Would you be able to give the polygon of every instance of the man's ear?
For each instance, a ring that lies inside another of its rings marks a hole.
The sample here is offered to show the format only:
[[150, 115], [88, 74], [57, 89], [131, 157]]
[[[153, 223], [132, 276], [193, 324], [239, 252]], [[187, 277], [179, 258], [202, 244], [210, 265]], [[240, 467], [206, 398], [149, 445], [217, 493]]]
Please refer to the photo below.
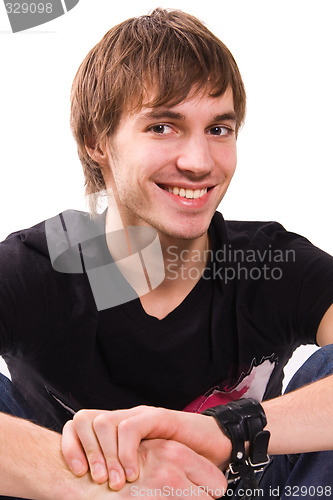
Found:
[[108, 165], [108, 153], [106, 145], [106, 141], [102, 143], [95, 146], [91, 146], [87, 144], [86, 143], [85, 148], [89, 156], [97, 163], [102, 167], [104, 167]]

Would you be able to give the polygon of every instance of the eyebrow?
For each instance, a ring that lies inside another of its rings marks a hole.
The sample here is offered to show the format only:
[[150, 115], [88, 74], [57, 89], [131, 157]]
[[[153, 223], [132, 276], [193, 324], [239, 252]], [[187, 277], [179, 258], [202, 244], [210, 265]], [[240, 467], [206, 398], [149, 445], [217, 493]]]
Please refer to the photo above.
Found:
[[144, 120], [155, 119], [159, 120], [164, 118], [168, 118], [178, 120], [185, 120], [185, 116], [181, 113], [172, 111], [168, 109], [164, 109], [156, 110], [158, 109], [153, 109], [149, 111], [140, 115], [140, 120]]
[[235, 112], [236, 111], [231, 111], [219, 115], [215, 115], [213, 121], [217, 121], [216, 122], [228, 120], [237, 122], [237, 116]]
[[[167, 109], [163, 109], [157, 110], [152, 109], [152, 110], [146, 113], [141, 114], [139, 118], [142, 121], [151, 119], [155, 119], [159, 120], [162, 119], [167, 118], [175, 120], [185, 120], [186, 118], [184, 114]], [[214, 116], [212, 121], [217, 122], [226, 120], [237, 121], [237, 117], [235, 111], [231, 111]]]

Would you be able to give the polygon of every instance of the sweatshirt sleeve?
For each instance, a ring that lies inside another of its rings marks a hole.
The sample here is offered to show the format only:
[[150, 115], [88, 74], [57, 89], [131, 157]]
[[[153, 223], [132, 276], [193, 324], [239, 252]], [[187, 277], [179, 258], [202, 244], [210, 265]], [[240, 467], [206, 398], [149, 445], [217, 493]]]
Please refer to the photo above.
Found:
[[[49, 294], [49, 286], [45, 270], [50, 268], [49, 260], [45, 252], [44, 235], [35, 229], [27, 232], [14, 233], [0, 244], [0, 354], [13, 354], [20, 355], [23, 345], [29, 345], [32, 351], [37, 349], [41, 331], [50, 327], [51, 322]], [[32, 240], [37, 241], [37, 249], [28, 244]], [[25, 342], [30, 337], [30, 342]]]
[[297, 234], [286, 231], [278, 222], [261, 223], [252, 238], [248, 238], [248, 243], [242, 255], [243, 261], [237, 264], [241, 269], [238, 285], [238, 302], [242, 315], [242, 321], [246, 322], [247, 327], [251, 332], [258, 331], [261, 337], [269, 342], [277, 342], [282, 348], [294, 350], [299, 345], [316, 343], [317, 330], [321, 320], [327, 310], [333, 302], [333, 257], [316, 247], [305, 238]]
[[263, 283], [262, 292], [260, 299], [266, 306], [267, 311], [276, 322], [280, 322], [280, 329], [289, 335], [289, 341], [297, 345], [301, 344], [316, 343], [316, 336], [320, 321], [327, 310], [333, 302], [333, 257], [315, 246], [307, 239], [295, 233], [286, 231], [280, 224], [275, 223], [265, 228], [262, 235], [265, 240], [265, 247], [273, 251], [268, 254], [269, 258], [267, 264], [271, 270], [276, 269], [274, 278]]

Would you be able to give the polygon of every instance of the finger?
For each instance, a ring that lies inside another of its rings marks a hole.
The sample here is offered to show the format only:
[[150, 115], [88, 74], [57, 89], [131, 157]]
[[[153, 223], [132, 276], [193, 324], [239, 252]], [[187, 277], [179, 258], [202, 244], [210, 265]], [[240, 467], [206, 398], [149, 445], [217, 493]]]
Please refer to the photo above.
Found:
[[168, 428], [164, 424], [164, 409], [156, 408], [149, 408], [121, 421], [118, 425], [118, 457], [125, 471], [127, 480], [131, 482], [137, 479], [139, 472], [139, 465], [138, 450], [140, 443], [143, 439], [162, 438], [169, 439], [172, 435], [172, 424]]
[[188, 479], [194, 484], [203, 488], [206, 488], [208, 493], [214, 498], [219, 498], [224, 495], [227, 489], [227, 481], [220, 469], [205, 458], [199, 455], [192, 450], [187, 448], [186, 466], [184, 470]]
[[118, 456], [126, 475], [126, 479], [130, 482], [135, 481], [139, 475], [139, 466], [138, 449], [142, 439], [146, 434], [145, 429], [146, 425], [150, 426], [150, 422], [145, 418], [146, 422], [140, 427], [134, 424], [139, 422], [136, 417], [123, 420], [119, 423], [117, 431], [118, 433]]
[[167, 440], [172, 439], [177, 427], [178, 416], [178, 412], [162, 408], [148, 407], [138, 407], [136, 412], [131, 413], [129, 417], [122, 419], [118, 426], [118, 456], [126, 472], [127, 480], [132, 481], [136, 479], [135, 475], [139, 473], [138, 448], [142, 439], [147, 439], [162, 438]]
[[82, 410], [74, 414], [73, 423], [75, 430], [83, 448], [88, 462], [91, 475], [93, 480], [98, 483], [102, 483], [108, 480], [108, 473], [105, 460], [98, 440], [93, 428], [93, 420], [99, 412], [95, 412]]
[[[206, 489], [202, 487], [198, 487], [192, 486], [191, 492], [196, 491], [196, 496], [197, 498], [212, 499], [220, 498], [221, 497], [213, 496], [211, 495], [211, 491], [207, 491]], [[224, 493], [221, 494], [221, 495], [222, 496]]]
[[[110, 472], [110, 486], [114, 489], [119, 489], [125, 481], [125, 474], [118, 459], [114, 459], [115, 454], [114, 450], [109, 451], [110, 445], [106, 440], [102, 433], [97, 437], [93, 425], [94, 420], [104, 414], [110, 416], [115, 425], [128, 415], [135, 415], [146, 411], [148, 407], [144, 406], [141, 406], [126, 410], [109, 411], [97, 410], [81, 410], [74, 415], [72, 428], [75, 435], [71, 436], [69, 432], [66, 436], [65, 446], [65, 453], [69, 455], [70, 451], [66, 452], [68, 448], [70, 449], [75, 444], [75, 453], [79, 454], [79, 449], [84, 451], [84, 458], [81, 453], [79, 460], [83, 458], [86, 469], [88, 464], [92, 478], [99, 483], [105, 482], [108, 478], [108, 469]], [[99, 440], [101, 440], [105, 450], [103, 451]], [[108, 455], [106, 460], [103, 455], [104, 451]], [[113, 440], [116, 444], [116, 439]]]
[[213, 490], [212, 488], [208, 488], [203, 486], [197, 486], [192, 485], [192, 491], [196, 491], [199, 498], [205, 498], [218, 499], [224, 496], [226, 491], [226, 488], [218, 488]]
[[61, 445], [62, 453], [67, 464], [75, 475], [80, 476], [84, 475], [88, 470], [88, 463], [83, 449], [80, 441], [75, 430], [73, 424], [73, 420], [66, 422], [62, 432], [62, 436]]
[[107, 411], [108, 413], [112, 413], [113, 416], [115, 420], [115, 423], [119, 424], [122, 420], [138, 415], [145, 414], [145, 415], [149, 414], [153, 411], [156, 410], [156, 407], [152, 407], [143, 405], [139, 405], [141, 406], [138, 406], [126, 409], [118, 410]]
[[[136, 432], [133, 432], [133, 439], [135, 439], [131, 447], [133, 459], [129, 461], [135, 465], [128, 466], [125, 472], [119, 457], [119, 445], [118, 426], [122, 421], [130, 416], [133, 417], [140, 415], [147, 421], [147, 411], [149, 416], [155, 408], [144, 406], [138, 406], [124, 410], [106, 411], [99, 413], [93, 422], [93, 427], [103, 453], [109, 473], [109, 483], [111, 488], [115, 490], [121, 489], [126, 482], [126, 479], [131, 482], [137, 479], [139, 475], [139, 467], [137, 453], [137, 449], [140, 443], [141, 439]], [[154, 428], [153, 423], [150, 427]]]
[[96, 435], [105, 460], [109, 477], [109, 484], [112, 489], [117, 491], [125, 485], [126, 479], [123, 468], [118, 458], [117, 427], [114, 423], [114, 419], [112, 413], [102, 413], [95, 418], [93, 422], [93, 428]]

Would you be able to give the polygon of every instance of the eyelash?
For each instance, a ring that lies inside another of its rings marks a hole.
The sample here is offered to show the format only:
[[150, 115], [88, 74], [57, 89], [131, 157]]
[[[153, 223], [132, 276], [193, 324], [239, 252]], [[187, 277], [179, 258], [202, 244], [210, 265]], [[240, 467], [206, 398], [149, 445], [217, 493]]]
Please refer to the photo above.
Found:
[[165, 135], [159, 132], [154, 131], [154, 129], [158, 128], [159, 127], [166, 127], [170, 129], [171, 129], [171, 126], [166, 124], [156, 124], [151, 126], [147, 129], [149, 132], [153, 132], [158, 135]]
[[[233, 128], [222, 125], [218, 125], [220, 126], [214, 126], [209, 129], [210, 131], [214, 129], [222, 129], [226, 130], [227, 134], [213, 134], [211, 135], [216, 135], [218, 137], [223, 137], [228, 136], [234, 133], [235, 131]], [[161, 123], [163, 124], [156, 124], [149, 127], [148, 127], [147, 131], [155, 133], [157, 135], [167, 135], [157, 131], [153, 129], [155, 129], [159, 127], [166, 127], [170, 129], [173, 128], [169, 125], [165, 124]]]
[[[230, 135], [235, 132], [233, 128], [222, 125], [218, 125], [220, 126], [214, 126], [209, 129], [210, 131], [214, 129], [224, 129], [226, 132], [226, 134], [216, 134], [217, 137], [229, 136]], [[215, 134], [211, 134], [214, 135], [216, 135]]]

